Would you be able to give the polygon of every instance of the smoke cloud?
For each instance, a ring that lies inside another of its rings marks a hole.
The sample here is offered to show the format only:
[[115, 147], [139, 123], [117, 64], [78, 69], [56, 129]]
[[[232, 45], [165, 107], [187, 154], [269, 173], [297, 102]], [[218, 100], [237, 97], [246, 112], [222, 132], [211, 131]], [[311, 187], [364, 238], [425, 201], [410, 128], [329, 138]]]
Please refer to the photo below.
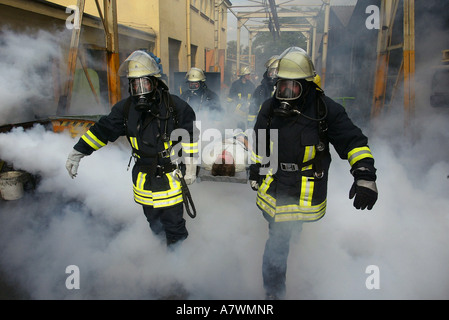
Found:
[[[51, 60], [60, 58], [60, 50], [57, 41], [57, 33], [51, 34], [45, 31], [34, 31], [30, 30], [23, 33], [16, 33], [6, 28], [0, 30], [0, 69], [2, 70], [0, 74], [0, 95], [2, 98], [0, 102], [0, 125], [14, 122], [34, 120], [35, 115], [49, 114], [50, 107], [54, 109], [53, 105], [49, 104], [47, 98], [52, 95], [53, 86], [52, 77]], [[44, 101], [48, 103], [41, 103]]]

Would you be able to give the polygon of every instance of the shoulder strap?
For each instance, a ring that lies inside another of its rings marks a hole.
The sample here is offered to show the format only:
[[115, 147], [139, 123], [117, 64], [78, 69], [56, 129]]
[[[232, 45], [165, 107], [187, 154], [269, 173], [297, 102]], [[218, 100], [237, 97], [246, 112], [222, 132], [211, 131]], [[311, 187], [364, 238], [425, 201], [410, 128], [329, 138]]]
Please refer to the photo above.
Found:
[[132, 102], [132, 98], [130, 95], [125, 102], [123, 113], [124, 117], [124, 124], [126, 136], [129, 138], [128, 131], [128, 126], [129, 110]]
[[320, 119], [318, 128], [319, 132], [320, 140], [325, 141], [326, 135], [327, 129], [328, 131], [327, 118], [327, 108], [326, 104], [324, 100], [324, 92], [320, 89], [321, 90], [317, 90], [317, 94], [316, 111], [318, 119]]

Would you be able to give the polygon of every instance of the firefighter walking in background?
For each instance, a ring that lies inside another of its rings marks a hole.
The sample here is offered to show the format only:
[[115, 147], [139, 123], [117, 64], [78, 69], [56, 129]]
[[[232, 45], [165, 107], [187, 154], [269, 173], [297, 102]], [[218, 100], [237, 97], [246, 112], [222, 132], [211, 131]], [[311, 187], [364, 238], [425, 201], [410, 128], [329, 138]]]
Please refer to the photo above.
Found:
[[264, 101], [272, 97], [274, 93], [277, 76], [277, 69], [279, 60], [279, 56], [275, 55], [270, 58], [265, 64], [266, 71], [264, 72], [262, 80], [260, 84], [255, 90], [252, 96], [252, 100], [249, 108], [248, 119], [249, 126], [253, 126], [256, 119], [259, 111]]
[[[368, 139], [350, 119], [342, 106], [327, 97], [314, 81], [316, 75], [312, 61], [306, 53], [293, 48], [286, 51], [280, 56], [275, 96], [264, 103], [258, 115], [255, 126], [255, 143], [249, 179], [252, 188], [257, 191], [257, 205], [268, 222], [269, 228], [269, 236], [266, 242], [263, 258], [263, 279], [267, 299], [280, 299], [285, 296], [287, 263], [291, 234], [300, 231], [304, 222], [313, 222], [323, 217], [326, 211], [328, 172], [331, 160], [329, 149], [329, 142], [333, 145], [340, 158], [348, 160], [354, 181], [349, 193], [349, 199], [354, 198], [354, 206], [358, 209], [372, 209], [378, 198], [376, 183], [376, 170], [373, 156], [368, 145]], [[267, 145], [259, 146], [260, 135], [270, 133], [261, 129], [277, 129], [278, 143], [270, 142], [269, 136], [265, 137]], [[270, 151], [277, 152], [277, 167], [264, 166], [265, 158]]]
[[248, 119], [249, 111], [249, 105], [251, 102], [252, 94], [254, 93], [255, 87], [251, 80], [251, 71], [249, 67], [242, 67], [240, 71], [239, 79], [238, 79], [232, 83], [228, 94], [227, 101], [229, 106], [228, 110], [236, 122], [236, 127], [245, 131], [247, 128]]
[[[192, 184], [196, 177], [196, 167], [194, 159], [197, 155], [198, 135], [194, 126], [195, 114], [193, 110], [187, 103], [176, 96], [170, 94], [167, 86], [159, 79], [160, 73], [159, 67], [153, 58], [146, 52], [138, 50], [130, 55], [120, 67], [119, 72], [120, 77], [126, 75], [129, 81], [129, 88], [130, 96], [114, 105], [109, 115], [104, 116], [87, 131], [75, 145], [66, 162], [66, 168], [73, 179], [77, 174], [80, 159], [103, 147], [109, 142], [113, 142], [121, 136], [126, 136], [132, 148], [132, 155], [135, 161], [132, 171], [134, 201], [143, 206], [143, 210], [151, 229], [155, 234], [165, 237], [167, 245], [172, 245], [188, 237], [188, 233], [183, 216], [183, 196], [186, 191], [185, 184]], [[188, 132], [189, 139], [180, 139], [172, 141], [170, 137], [172, 131], [179, 128]], [[177, 157], [174, 146], [181, 142], [183, 163], [178, 166]]]
[[212, 111], [217, 113], [222, 112], [222, 109], [219, 97], [216, 93], [209, 89], [206, 84], [206, 77], [204, 73], [200, 68], [192, 67], [186, 75], [186, 79], [188, 87], [188, 89], [181, 93], [181, 98], [187, 102], [194, 110], [196, 114], [203, 111]]

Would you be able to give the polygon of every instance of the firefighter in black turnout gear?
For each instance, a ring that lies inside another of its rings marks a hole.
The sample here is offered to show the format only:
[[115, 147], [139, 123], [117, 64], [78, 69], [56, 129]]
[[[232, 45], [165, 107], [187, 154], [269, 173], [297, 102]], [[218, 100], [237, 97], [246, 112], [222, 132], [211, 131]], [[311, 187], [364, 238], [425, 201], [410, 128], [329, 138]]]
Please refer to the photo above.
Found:
[[265, 64], [266, 71], [263, 75], [263, 78], [260, 84], [256, 88], [252, 96], [252, 100], [249, 109], [248, 120], [249, 124], [254, 125], [258, 113], [264, 101], [272, 97], [274, 93], [277, 76], [277, 69], [279, 60], [279, 56], [272, 56]]
[[206, 77], [204, 73], [200, 68], [192, 67], [186, 75], [186, 79], [188, 87], [188, 90], [186, 90], [181, 94], [181, 98], [187, 102], [193, 108], [196, 113], [204, 111], [208, 111], [223, 112], [219, 97], [216, 93], [209, 89], [206, 84]]
[[[280, 56], [275, 96], [264, 103], [258, 115], [255, 126], [255, 144], [252, 157], [253, 163], [250, 167], [250, 183], [253, 190], [257, 190], [257, 205], [269, 223], [269, 236], [266, 242], [263, 258], [263, 279], [267, 299], [280, 299], [284, 297], [286, 288], [285, 282], [290, 240], [292, 232], [300, 232], [304, 222], [317, 221], [324, 216], [326, 208], [328, 173], [331, 160], [329, 149], [329, 143], [333, 145], [340, 158], [348, 160], [354, 181], [349, 194], [350, 199], [354, 198], [354, 206], [358, 209], [371, 209], [377, 200], [376, 173], [373, 156], [368, 145], [368, 139], [350, 119], [342, 106], [326, 96], [313, 80], [316, 74], [310, 57], [302, 50], [292, 47]], [[277, 132], [278, 141], [272, 141], [274, 133], [265, 138], [268, 144], [259, 146], [261, 135], [268, 134], [270, 129]], [[277, 158], [277, 167], [271, 163], [265, 164], [267, 158]]]
[[[80, 158], [90, 154], [104, 146], [109, 142], [113, 142], [121, 136], [126, 136], [132, 148], [132, 155], [135, 161], [132, 171], [134, 201], [143, 206], [143, 210], [152, 231], [166, 239], [168, 246], [188, 237], [188, 233], [183, 216], [183, 197], [186, 190], [181, 185], [190, 184], [196, 179], [196, 167], [194, 158], [198, 152], [198, 133], [194, 125], [195, 113], [189, 105], [178, 97], [170, 94], [166, 85], [159, 78], [160, 70], [154, 59], [146, 52], [138, 50], [130, 55], [120, 67], [119, 72], [121, 76], [126, 75], [129, 80], [130, 97], [122, 100], [114, 105], [109, 115], [104, 116], [87, 131], [75, 145], [67, 160], [66, 167], [72, 178], [76, 176]], [[184, 135], [184, 139], [175, 134], [171, 138], [171, 132], [178, 128]]]
[[251, 69], [247, 66], [241, 68], [239, 78], [232, 83], [226, 100], [228, 105], [227, 110], [230, 117], [235, 121], [235, 125], [244, 132], [247, 128], [249, 117], [249, 107], [255, 88], [254, 84], [251, 80]]

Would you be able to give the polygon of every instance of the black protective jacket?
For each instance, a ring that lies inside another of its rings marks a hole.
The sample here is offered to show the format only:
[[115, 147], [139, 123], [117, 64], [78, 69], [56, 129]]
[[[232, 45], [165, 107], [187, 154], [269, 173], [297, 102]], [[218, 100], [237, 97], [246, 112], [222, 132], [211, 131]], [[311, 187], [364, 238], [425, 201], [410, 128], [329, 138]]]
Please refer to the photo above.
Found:
[[[152, 103], [152, 110], [158, 110], [159, 118], [148, 112], [140, 112], [135, 109], [135, 102], [133, 98], [124, 99], [114, 105], [109, 115], [104, 116], [83, 135], [74, 147], [78, 151], [88, 155], [104, 146], [109, 142], [114, 142], [121, 136], [127, 136], [136, 161], [132, 171], [134, 198], [136, 202], [146, 206], [163, 207], [172, 206], [182, 202], [182, 195], [180, 181], [172, 173], [175, 168], [171, 161], [179, 155], [184, 155], [196, 157], [198, 153], [198, 132], [194, 125], [195, 117], [194, 111], [185, 101], [174, 95], [169, 95], [168, 90], [163, 91], [159, 88], [159, 93]], [[179, 129], [180, 135], [173, 136], [173, 140], [169, 139], [174, 129]], [[174, 111], [169, 113], [169, 105]]]
[[196, 113], [204, 111], [210, 111], [223, 112], [222, 107], [220, 101], [219, 96], [211, 90], [206, 87], [202, 87], [196, 91], [187, 90], [182, 93], [181, 98], [187, 102], [194, 110]]
[[249, 122], [254, 122], [261, 107], [264, 101], [272, 97], [274, 92], [275, 87], [274, 80], [269, 78], [267, 75], [267, 72], [265, 72], [262, 80], [259, 86], [257, 86], [252, 96], [252, 99], [249, 110], [248, 119]]
[[[328, 174], [331, 158], [329, 150], [329, 143], [333, 145], [340, 158], [348, 160], [352, 170], [360, 166], [368, 167], [373, 175], [370, 179], [375, 180], [374, 160], [368, 145], [368, 139], [362, 132], [350, 119], [342, 106], [323, 94], [323, 99], [327, 112], [320, 136], [319, 121], [311, 120], [320, 118], [317, 102], [321, 93], [313, 88], [307, 95], [300, 109], [303, 115], [296, 114], [290, 117], [282, 117], [274, 115], [273, 110], [281, 103], [275, 98], [268, 99], [262, 106], [257, 118], [255, 126], [255, 144], [251, 160], [256, 163], [251, 165], [250, 180], [256, 180], [260, 169], [270, 171], [261, 178], [257, 198], [257, 206], [276, 221], [291, 221], [295, 220], [310, 221], [315, 221], [324, 216], [326, 209]], [[261, 138], [266, 132], [258, 129], [269, 129], [276, 130], [269, 137], [268, 143], [264, 145]], [[272, 157], [268, 168], [259, 167]], [[320, 152], [320, 140], [324, 146], [324, 150]], [[275, 132], [279, 138], [275, 141]]]

